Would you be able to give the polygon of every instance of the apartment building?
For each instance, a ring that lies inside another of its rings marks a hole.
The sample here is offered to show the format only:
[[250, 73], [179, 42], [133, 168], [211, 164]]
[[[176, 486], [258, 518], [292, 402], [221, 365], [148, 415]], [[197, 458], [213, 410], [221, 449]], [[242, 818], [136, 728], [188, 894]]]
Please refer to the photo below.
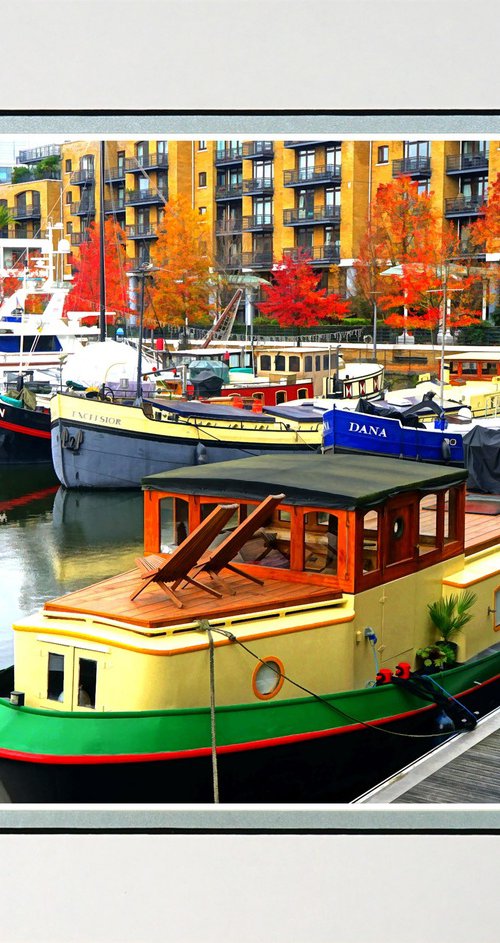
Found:
[[19, 153], [18, 163], [30, 167], [39, 166], [42, 159], [57, 153], [60, 158], [60, 179], [33, 179], [21, 183], [0, 185], [0, 200], [9, 207], [16, 222], [16, 234], [34, 235], [47, 226], [47, 218], [62, 222], [76, 262], [81, 244], [88, 238], [89, 223], [99, 221], [102, 191], [104, 217], [116, 219], [125, 232], [125, 256], [132, 267], [148, 260], [168, 198], [184, 193], [207, 223], [216, 267], [228, 273], [250, 273], [269, 279], [273, 264], [284, 256], [306, 254], [325, 287], [345, 291], [347, 273], [356, 258], [369, 207], [379, 185], [406, 173], [416, 181], [420, 191], [430, 192], [439, 218], [452, 221], [460, 236], [478, 215], [487, 195], [488, 186], [500, 170], [500, 142], [481, 140], [285, 140], [173, 140], [161, 139], [106, 141], [102, 168], [100, 142], [83, 140]]

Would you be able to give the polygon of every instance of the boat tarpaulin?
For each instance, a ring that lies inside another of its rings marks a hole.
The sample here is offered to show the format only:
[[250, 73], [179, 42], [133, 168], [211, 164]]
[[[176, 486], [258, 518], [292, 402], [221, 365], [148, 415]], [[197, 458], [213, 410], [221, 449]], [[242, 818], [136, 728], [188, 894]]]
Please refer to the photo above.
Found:
[[207, 403], [195, 400], [190, 401], [162, 400], [149, 398], [143, 402], [151, 404], [159, 409], [186, 419], [217, 419], [231, 421], [259, 422], [261, 425], [263, 421], [271, 423], [276, 422], [273, 417], [263, 416], [252, 411], [223, 404]]
[[489, 493], [500, 493], [500, 429], [487, 428], [479, 425], [463, 436], [464, 458], [469, 477], [467, 483], [469, 489]]
[[283, 455], [264, 455], [240, 460], [189, 467], [148, 476], [142, 480], [142, 488], [182, 494], [206, 495], [224, 499], [261, 500], [270, 494], [285, 492], [287, 504], [349, 509], [377, 504], [394, 494], [410, 491], [430, 492], [463, 482], [468, 475], [465, 469], [363, 454], [333, 453], [323, 454], [312, 452]]

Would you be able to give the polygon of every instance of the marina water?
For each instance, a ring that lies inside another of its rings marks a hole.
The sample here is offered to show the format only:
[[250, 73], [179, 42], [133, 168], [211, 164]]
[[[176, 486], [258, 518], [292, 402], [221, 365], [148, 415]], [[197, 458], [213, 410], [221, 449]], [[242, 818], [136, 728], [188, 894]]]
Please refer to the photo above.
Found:
[[143, 497], [141, 491], [68, 491], [60, 487], [51, 465], [0, 467], [0, 669], [13, 664], [13, 640], [12, 625], [18, 617], [35, 612], [46, 600], [105, 578], [132, 567], [143, 546]]

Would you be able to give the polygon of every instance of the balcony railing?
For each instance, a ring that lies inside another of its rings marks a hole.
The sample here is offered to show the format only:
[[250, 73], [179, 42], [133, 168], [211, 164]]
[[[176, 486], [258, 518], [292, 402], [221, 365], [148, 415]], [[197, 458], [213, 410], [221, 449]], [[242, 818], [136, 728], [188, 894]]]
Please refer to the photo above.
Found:
[[104, 211], [106, 214], [119, 213], [125, 213], [125, 201], [122, 197], [120, 200], [115, 199], [105, 200], [104, 203]]
[[329, 223], [333, 222], [340, 223], [341, 206], [327, 205], [310, 210], [303, 208], [285, 209], [283, 213], [283, 221], [285, 225], [318, 224], [327, 222]]
[[242, 197], [243, 189], [243, 182], [220, 185], [216, 187], [215, 196], [216, 200], [220, 200], [237, 199]]
[[305, 247], [296, 247], [284, 249], [283, 252], [284, 256], [289, 257], [296, 261], [302, 259], [315, 264], [334, 264], [340, 262], [340, 247], [335, 245], [321, 245], [323, 246]]
[[228, 219], [220, 219], [216, 221], [216, 235], [225, 236], [243, 232], [242, 231], [242, 217], [232, 217]]
[[125, 159], [125, 168], [127, 173], [139, 173], [143, 170], [150, 169], [164, 169], [168, 168], [168, 153], [154, 153]]
[[446, 166], [446, 173], [453, 174], [465, 172], [479, 172], [488, 170], [489, 162], [489, 155], [486, 151], [481, 153], [471, 154], [452, 155], [447, 157]]
[[254, 177], [243, 181], [243, 190], [246, 195], [265, 193], [272, 193], [274, 189], [274, 182], [272, 178]]
[[125, 176], [125, 167], [122, 163], [122, 165], [113, 167], [105, 170], [104, 177], [105, 182], [108, 183], [124, 180]]
[[239, 144], [231, 147], [216, 149], [215, 162], [216, 164], [239, 163], [243, 158], [243, 144]]
[[284, 171], [284, 186], [319, 185], [325, 183], [341, 183], [341, 166], [333, 164], [324, 166], [317, 166], [313, 168], [304, 168]]
[[125, 201], [127, 205], [158, 204], [164, 205], [168, 199], [168, 191], [161, 188], [151, 188], [143, 190], [138, 189], [134, 190], [127, 190]]
[[81, 244], [89, 241], [89, 237], [88, 230], [84, 232], [75, 232], [71, 233], [70, 240], [72, 246], [80, 246]]
[[232, 270], [233, 269], [240, 269], [242, 266], [242, 254], [237, 252], [229, 254], [221, 252], [217, 253], [216, 260], [217, 267], [220, 269]]
[[82, 201], [71, 203], [70, 208], [71, 215], [95, 215], [95, 205], [94, 201], [82, 200]]
[[156, 225], [151, 223], [149, 224], [144, 224], [130, 225], [126, 227], [127, 238], [132, 239], [138, 239], [157, 238]]
[[274, 218], [272, 214], [264, 213], [245, 217], [242, 218], [243, 227], [243, 231], [247, 232], [250, 231], [261, 231], [272, 230], [274, 225]]
[[484, 197], [479, 196], [467, 198], [458, 196], [460, 197], [445, 200], [445, 216], [467, 216], [479, 214], [486, 201]]
[[9, 213], [12, 218], [16, 219], [20, 219], [41, 218], [41, 208], [39, 204], [27, 205], [20, 204], [9, 208]]
[[246, 159], [264, 157], [262, 156], [270, 157], [274, 154], [274, 141], [252, 141], [243, 143], [243, 157]]
[[70, 181], [71, 185], [85, 185], [90, 183], [94, 181], [95, 177], [95, 173], [94, 168], [87, 168], [72, 172], [70, 177]]
[[272, 250], [261, 250], [263, 251], [242, 252], [242, 267], [265, 269], [270, 269], [273, 264], [273, 254]]
[[402, 175], [415, 176], [430, 176], [431, 170], [430, 157], [422, 156], [417, 157], [405, 158], [392, 161], [392, 173], [393, 177]]
[[303, 148], [307, 146], [324, 145], [327, 143], [333, 143], [319, 140], [308, 141], [308, 140], [284, 140], [284, 146], [288, 148]]
[[48, 157], [55, 156], [59, 157], [61, 153], [61, 146], [53, 144], [20, 151], [16, 159], [16, 164], [21, 165], [37, 162]]

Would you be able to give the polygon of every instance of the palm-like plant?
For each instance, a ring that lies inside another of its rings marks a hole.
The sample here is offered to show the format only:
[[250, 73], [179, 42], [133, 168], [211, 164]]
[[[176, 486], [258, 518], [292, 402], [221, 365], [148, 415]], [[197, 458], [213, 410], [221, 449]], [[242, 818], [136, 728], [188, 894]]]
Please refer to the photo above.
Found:
[[437, 630], [440, 634], [440, 638], [447, 642], [451, 641], [472, 618], [472, 613], [469, 611], [476, 601], [477, 595], [469, 590], [465, 590], [459, 594], [451, 594], [428, 605], [429, 614]]
[[7, 206], [0, 204], [0, 230], [4, 229], [11, 225], [15, 224], [15, 220], [11, 215]]

